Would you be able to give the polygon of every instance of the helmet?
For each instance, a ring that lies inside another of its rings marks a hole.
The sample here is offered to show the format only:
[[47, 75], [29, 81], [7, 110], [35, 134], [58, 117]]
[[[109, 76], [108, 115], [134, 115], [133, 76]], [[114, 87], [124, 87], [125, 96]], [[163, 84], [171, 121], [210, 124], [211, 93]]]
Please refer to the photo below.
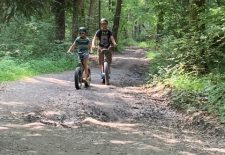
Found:
[[79, 32], [85, 32], [86, 34], [87, 31], [85, 27], [80, 27], [79, 30]]
[[108, 20], [106, 18], [102, 18], [100, 21], [100, 23], [104, 23], [108, 24]]

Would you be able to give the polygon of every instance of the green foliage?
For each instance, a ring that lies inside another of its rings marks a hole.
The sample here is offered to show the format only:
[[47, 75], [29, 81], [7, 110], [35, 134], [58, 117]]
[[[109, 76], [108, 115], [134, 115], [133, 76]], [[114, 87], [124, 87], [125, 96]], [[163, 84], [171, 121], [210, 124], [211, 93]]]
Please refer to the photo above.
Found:
[[45, 73], [58, 72], [63, 71], [66, 69], [70, 69], [74, 68], [75, 62], [73, 58], [68, 57], [65, 53], [68, 49], [71, 43], [66, 42], [64, 43], [55, 43], [53, 37], [54, 39], [54, 30], [53, 23], [51, 19], [46, 20], [42, 20], [32, 17], [31, 20], [20, 18], [19, 21], [11, 21], [9, 25], [4, 24], [0, 25], [1, 36], [0, 37], [0, 58], [1, 56], [0, 65], [0, 82], [13, 80], [20, 79], [27, 76], [32, 76]]
[[[173, 88], [173, 92], [171, 105], [179, 109], [203, 110], [218, 114], [222, 120], [225, 120], [225, 78], [224, 74], [225, 56], [225, 3], [221, 1], [197, 1], [187, 1], [165, 0], [142, 0], [138, 1], [130, 0], [123, 0], [120, 24], [118, 37], [118, 49], [121, 50], [126, 46], [133, 45], [150, 50], [146, 55], [150, 61], [149, 73], [150, 83], [161, 82]], [[6, 81], [18, 79], [27, 76], [38, 75], [36, 74], [62, 71], [74, 67], [75, 63], [73, 59], [65, 55], [70, 43], [56, 43], [54, 40], [55, 28], [55, 21], [51, 12], [52, 5], [52, 1], [38, 1], [2, 0], [0, 3], [1, 22], [0, 29], [0, 81]], [[82, 10], [77, 10], [80, 14], [78, 18], [82, 17], [81, 21], [78, 25], [86, 26], [89, 30], [89, 36], [92, 37], [97, 28], [96, 18], [98, 17], [97, 0], [92, 11], [94, 16], [88, 16], [90, 3], [92, 1], [85, 1], [82, 6]], [[112, 29], [113, 23], [113, 16], [115, 9], [115, 1], [101, 1], [101, 17], [106, 17], [109, 21], [109, 29]], [[70, 40], [72, 23], [72, 1], [66, 1], [66, 40]], [[198, 2], [204, 2], [203, 6]]]
[[5, 58], [1, 60], [0, 61], [0, 83], [6, 81], [10, 81], [20, 79], [24, 77], [37, 75], [39, 74], [55, 72], [59, 72], [63, 71], [67, 69], [73, 69], [75, 65], [75, 62], [73, 58], [65, 55], [66, 54], [61, 53], [61, 56], [57, 55], [53, 56], [52, 54], [47, 55], [46, 54], [44, 58], [41, 58], [33, 60], [25, 61], [26, 62], [13, 58]]
[[53, 30], [52, 22], [50, 21], [37, 21], [36, 19], [32, 19], [32, 21], [28, 21], [24, 19], [19, 20], [22, 23], [15, 22], [11, 22], [9, 26], [3, 25], [1, 25], [1, 33], [0, 42], [1, 42], [0, 46], [1, 56], [8, 55], [15, 57], [26, 58], [26, 59], [32, 57], [30, 58], [38, 57], [44, 54], [49, 52], [54, 46], [54, 44], [52, 44], [53, 40]]
[[183, 67], [179, 65], [171, 66], [169, 65], [169, 61], [165, 61], [164, 53], [160, 53], [163, 51], [157, 51], [155, 52], [151, 51], [146, 54], [150, 61], [149, 70], [149, 82], [152, 84], [162, 83], [166, 86], [173, 88], [171, 99], [170, 103], [172, 107], [190, 112], [193, 112], [201, 110], [216, 115], [218, 115], [221, 121], [225, 121], [225, 111], [224, 107], [225, 101], [225, 75], [218, 72], [211, 73], [203, 76], [196, 75], [195, 72], [187, 72]]
[[[176, 13], [176, 18], [172, 18], [174, 13], [168, 11], [171, 15], [164, 21], [165, 27], [164, 26], [167, 36], [163, 38], [161, 49], [165, 53], [164, 55], [166, 60], [170, 61], [170, 64], [176, 65], [178, 64], [183, 67], [187, 71], [193, 71], [198, 74], [207, 73], [211, 70], [220, 68], [221, 69], [224, 64], [225, 41], [224, 30], [225, 32], [224, 26], [225, 26], [223, 21], [225, 17], [224, 15], [225, 11], [224, 7], [210, 8], [206, 11], [199, 14], [198, 18], [199, 18], [198, 22], [194, 21], [190, 21], [193, 19], [188, 19], [188, 11], [185, 16], [178, 7], [177, 11], [178, 17]], [[172, 25], [176, 23], [176, 26]]]
[[40, 16], [47, 12], [48, 8], [49, 10], [49, 5], [51, 1], [39, 0], [37, 1], [33, 0], [29, 1], [31, 0], [1, 0], [0, 3], [0, 15], [1, 13], [0, 21], [3, 22], [9, 22], [10, 20], [19, 16], [23, 16], [28, 18], [32, 16]]
[[147, 41], [142, 41], [138, 43], [138, 46], [141, 48], [145, 48], [154, 49], [156, 46], [155, 42], [154, 42], [151, 40]]
[[[154, 52], [149, 52], [150, 66], [150, 82], [152, 83], [161, 82], [168, 86], [172, 87], [173, 89], [171, 100], [171, 105], [176, 108], [190, 111], [201, 110], [218, 115], [222, 121], [225, 121], [225, 99], [224, 95], [225, 91], [224, 88], [225, 80], [224, 76], [225, 54], [225, 21], [225, 8], [223, 3], [212, 1], [201, 1], [206, 3], [202, 5], [198, 4], [193, 1], [180, 1], [158, 0], [153, 2], [153, 9], [158, 20], [156, 20], [156, 28], [161, 30], [162, 35], [157, 41], [158, 55], [152, 56]], [[160, 14], [162, 18], [158, 18]]]
[[209, 109], [209, 112], [217, 112], [219, 115], [221, 120], [224, 121], [225, 121], [225, 82], [222, 82], [216, 85], [214, 85], [208, 88], [208, 100], [209, 104], [207, 108]]
[[[218, 115], [221, 121], [225, 121], [225, 107], [224, 109], [225, 101], [225, 95], [224, 97], [225, 89], [224, 90], [225, 83], [224, 81], [219, 84], [215, 85], [209, 82], [211, 82], [208, 77], [203, 79], [205, 80], [197, 80], [201, 83], [198, 83], [202, 85], [205, 86], [197, 91], [197, 92], [193, 90], [177, 89], [173, 92], [172, 100], [171, 105], [179, 109], [187, 110], [195, 108], [194, 109], [195, 111], [199, 110], [206, 111], [209, 113], [214, 113], [212, 114]], [[189, 83], [187, 86], [188, 87]]]
[[5, 59], [0, 61], [0, 81], [9, 81], [21, 78], [25, 76], [30, 76], [32, 73], [25, 68], [19, 66], [18, 63], [17, 61], [16, 63], [16, 60]]
[[200, 110], [217, 115], [220, 117], [221, 121], [225, 121], [225, 111], [224, 107], [225, 103], [225, 95], [224, 97], [225, 91], [225, 84], [224, 75], [219, 74], [213, 75], [215, 74], [202, 77], [197, 76], [193, 74], [187, 73], [182, 70], [178, 68], [174, 68], [172, 69], [164, 70], [164, 72], [158, 72], [160, 73], [157, 80], [163, 83], [167, 86], [169, 86], [173, 88], [172, 96], [171, 99], [171, 103], [172, 107], [183, 110], [188, 110], [186, 111], [192, 112]]

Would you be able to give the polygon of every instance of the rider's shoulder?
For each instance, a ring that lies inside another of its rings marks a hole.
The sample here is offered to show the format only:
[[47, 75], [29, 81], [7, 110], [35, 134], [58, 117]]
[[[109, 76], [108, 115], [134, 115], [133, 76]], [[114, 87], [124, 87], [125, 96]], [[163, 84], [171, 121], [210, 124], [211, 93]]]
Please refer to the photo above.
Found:
[[75, 41], [80, 40], [80, 39], [79, 35], [78, 37], [76, 37]]
[[96, 34], [101, 32], [101, 29], [98, 29], [96, 32]]
[[90, 41], [90, 38], [88, 37], [84, 38], [89, 41]]

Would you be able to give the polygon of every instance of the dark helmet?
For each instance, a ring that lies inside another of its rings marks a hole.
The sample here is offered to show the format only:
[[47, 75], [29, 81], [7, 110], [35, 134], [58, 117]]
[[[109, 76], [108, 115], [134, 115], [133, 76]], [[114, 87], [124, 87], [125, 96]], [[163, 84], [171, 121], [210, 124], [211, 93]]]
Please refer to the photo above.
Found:
[[102, 18], [100, 21], [100, 23], [104, 23], [108, 24], [108, 20], [106, 18]]
[[86, 34], [87, 31], [85, 27], [80, 27], [79, 30], [79, 32], [85, 32]]

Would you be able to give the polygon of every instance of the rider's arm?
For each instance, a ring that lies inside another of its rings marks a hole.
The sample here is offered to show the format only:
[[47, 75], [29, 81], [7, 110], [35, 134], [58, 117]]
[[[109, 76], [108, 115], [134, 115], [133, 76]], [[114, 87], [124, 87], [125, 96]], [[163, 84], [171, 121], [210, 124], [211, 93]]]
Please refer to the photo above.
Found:
[[95, 48], [96, 43], [98, 39], [98, 38], [95, 33], [93, 40], [92, 41], [92, 48]]
[[73, 48], [77, 48], [76, 47], [75, 41], [70, 47], [68, 51], [67, 52], [69, 53], [75, 49]]
[[89, 53], [92, 53], [92, 47], [91, 49], [92, 46], [90, 42], [88, 45], [88, 49]]
[[115, 47], [117, 45], [113, 36], [112, 34], [110, 37], [111, 41]]

